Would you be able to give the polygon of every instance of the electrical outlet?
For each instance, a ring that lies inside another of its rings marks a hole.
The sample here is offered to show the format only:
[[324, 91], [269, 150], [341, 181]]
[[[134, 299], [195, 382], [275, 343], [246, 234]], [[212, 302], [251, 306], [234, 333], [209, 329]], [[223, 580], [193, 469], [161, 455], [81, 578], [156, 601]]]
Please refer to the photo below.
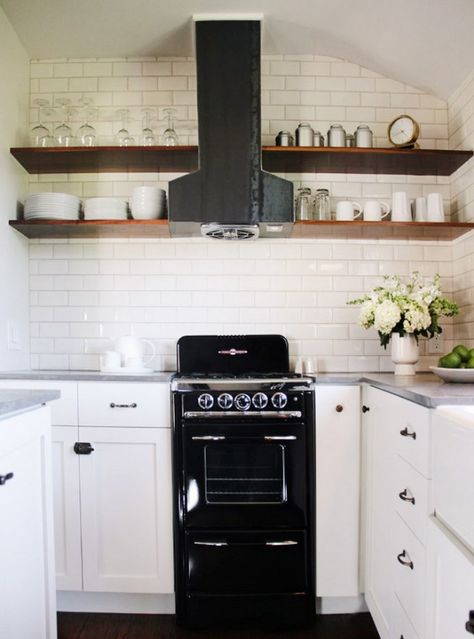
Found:
[[443, 354], [444, 350], [444, 341], [442, 335], [436, 334], [433, 338], [428, 341], [428, 350], [429, 354], [435, 354], [439, 355]]

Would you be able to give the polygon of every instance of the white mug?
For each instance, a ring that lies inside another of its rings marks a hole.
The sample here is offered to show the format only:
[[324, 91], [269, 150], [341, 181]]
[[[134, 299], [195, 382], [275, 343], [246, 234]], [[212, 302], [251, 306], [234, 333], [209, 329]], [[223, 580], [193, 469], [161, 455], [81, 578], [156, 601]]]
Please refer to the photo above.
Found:
[[119, 369], [121, 366], [121, 354], [117, 351], [108, 350], [100, 354], [100, 369], [104, 371], [110, 370], [110, 371]]
[[414, 217], [416, 222], [422, 222], [427, 221], [427, 201], [425, 197], [417, 197], [414, 202]]
[[127, 370], [134, 371], [141, 370], [144, 368], [144, 364], [143, 357], [135, 356], [133, 357], [128, 357], [125, 359], [124, 368], [129, 369]]
[[390, 207], [387, 203], [382, 201], [371, 200], [364, 203], [363, 218], [366, 221], [380, 221], [384, 218], [387, 217], [390, 212]]
[[[362, 214], [362, 207], [359, 203], [345, 200], [343, 201], [339, 201], [336, 206], [336, 220], [341, 221], [352, 221], [358, 217]], [[357, 210], [357, 214], [354, 214], [354, 210]]]
[[443, 199], [441, 193], [430, 193], [427, 197], [427, 222], [444, 222], [445, 220]]
[[412, 221], [411, 206], [406, 192], [394, 192], [392, 196], [392, 215], [391, 217], [392, 221], [401, 222]]

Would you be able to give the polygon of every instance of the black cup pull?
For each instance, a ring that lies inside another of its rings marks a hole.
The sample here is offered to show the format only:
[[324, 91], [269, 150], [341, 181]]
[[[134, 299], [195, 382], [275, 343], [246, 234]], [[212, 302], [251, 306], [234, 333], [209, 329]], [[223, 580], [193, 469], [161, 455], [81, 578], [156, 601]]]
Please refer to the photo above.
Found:
[[112, 402], [110, 404], [110, 408], [135, 408], [137, 407], [137, 403], [134, 402], [129, 404], [120, 404]]
[[407, 489], [404, 489], [403, 491], [399, 493], [399, 498], [404, 501], [409, 502], [414, 505], [415, 505], [415, 498], [412, 496], [408, 496], [408, 492]]
[[86, 442], [76, 442], [74, 445], [74, 452], [79, 455], [89, 455], [95, 450], [90, 443]]
[[343, 405], [339, 404], [337, 404], [335, 409], [338, 413], [342, 412], [344, 409]]
[[14, 477], [14, 473], [12, 472], [10, 472], [4, 475], [0, 475], [0, 486], [6, 485], [5, 484], [6, 482], [10, 480]]
[[370, 407], [369, 407], [365, 405], [363, 405], [362, 408], [362, 412], [365, 413], [370, 411]]
[[407, 552], [404, 550], [399, 554], [397, 555], [397, 559], [399, 563], [405, 566], [410, 568], [412, 570], [414, 569], [414, 565], [412, 561], [410, 559], [406, 560], [404, 558], [408, 556]]
[[409, 432], [407, 427], [404, 428], [404, 429], [400, 431], [400, 435], [404, 436], [405, 437], [410, 437], [414, 440], [416, 440], [416, 432]]
[[469, 613], [469, 620], [466, 622], [465, 627], [466, 631], [471, 634], [474, 634], [474, 610], [470, 610]]

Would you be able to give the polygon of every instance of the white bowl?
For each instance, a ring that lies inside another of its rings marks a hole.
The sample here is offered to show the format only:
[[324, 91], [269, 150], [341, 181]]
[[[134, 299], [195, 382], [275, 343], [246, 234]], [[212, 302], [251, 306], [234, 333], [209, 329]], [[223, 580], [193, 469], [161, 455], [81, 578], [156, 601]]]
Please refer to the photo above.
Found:
[[435, 374], [445, 381], [453, 383], [474, 383], [474, 369], [454, 369], [432, 366], [430, 368], [434, 374]]

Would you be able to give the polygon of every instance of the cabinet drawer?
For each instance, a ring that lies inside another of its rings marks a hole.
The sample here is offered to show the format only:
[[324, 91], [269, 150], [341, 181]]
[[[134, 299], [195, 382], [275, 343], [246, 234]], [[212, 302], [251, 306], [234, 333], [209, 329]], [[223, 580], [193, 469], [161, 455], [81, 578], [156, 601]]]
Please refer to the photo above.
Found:
[[401, 519], [397, 516], [394, 533], [395, 537], [396, 555], [393, 559], [395, 567], [394, 572], [394, 580], [395, 592], [412, 625], [420, 637], [424, 637], [424, 612], [426, 565], [426, 552], [425, 548]]
[[69, 426], [76, 426], [78, 423], [77, 398], [77, 383], [51, 380], [0, 380], [0, 388], [7, 389], [21, 389], [58, 390], [62, 393], [59, 399], [50, 402], [52, 425]]
[[428, 506], [429, 492], [431, 481], [424, 477], [404, 460], [396, 454], [394, 462], [395, 476], [395, 490], [393, 496], [395, 509], [411, 530], [424, 545], [426, 541], [428, 515]]
[[419, 639], [419, 635], [416, 632], [406, 613], [395, 594], [394, 615], [392, 630], [393, 630], [392, 635], [393, 639]]
[[430, 470], [430, 463], [429, 430], [430, 418], [429, 409], [420, 406], [412, 402], [398, 398], [394, 398], [397, 400], [391, 408], [394, 412], [395, 438], [395, 451], [425, 477], [431, 477]]
[[168, 384], [160, 383], [114, 382], [85, 382], [79, 384], [79, 422], [81, 426], [141, 427], [170, 427], [170, 390]]

